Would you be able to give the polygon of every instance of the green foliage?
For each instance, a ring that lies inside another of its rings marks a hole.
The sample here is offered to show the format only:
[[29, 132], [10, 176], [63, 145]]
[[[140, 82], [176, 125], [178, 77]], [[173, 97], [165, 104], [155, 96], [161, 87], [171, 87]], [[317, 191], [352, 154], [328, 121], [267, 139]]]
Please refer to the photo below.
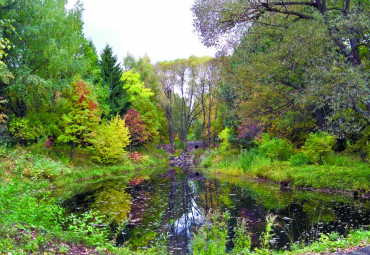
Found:
[[149, 141], [156, 142], [158, 141], [159, 132], [158, 131], [160, 128], [164, 118], [163, 114], [153, 103], [148, 97], [144, 97], [140, 95], [138, 95], [132, 103], [132, 107], [139, 112], [140, 116], [145, 127], [146, 132], [149, 134]]
[[9, 130], [12, 135], [19, 141], [26, 142], [34, 141], [39, 137], [43, 135], [44, 135], [44, 131], [42, 127], [31, 124], [29, 120], [24, 118], [12, 118], [9, 124]]
[[268, 157], [274, 160], [289, 160], [289, 159], [294, 152], [294, 149], [291, 143], [283, 139], [274, 137], [275, 138], [270, 138], [269, 134], [264, 134], [262, 138], [258, 141], [259, 146], [259, 150]]
[[50, 192], [39, 193], [38, 190], [43, 190], [45, 187], [45, 183], [41, 182], [40, 184], [27, 184], [23, 183], [16, 179], [15, 181], [9, 182], [5, 185], [0, 185], [0, 206], [2, 213], [0, 217], [0, 225], [6, 226], [12, 224], [19, 223], [47, 229], [57, 231], [61, 230], [61, 227], [58, 222], [58, 215], [60, 216], [64, 210], [55, 204], [55, 200], [50, 197]]
[[122, 119], [117, 115], [105, 124], [98, 125], [93, 132], [89, 134], [88, 142], [93, 145], [88, 149], [92, 154], [92, 159], [100, 163], [115, 163], [120, 161], [125, 154], [125, 150], [124, 149], [129, 143], [130, 136], [128, 127], [125, 126], [125, 120]]
[[11, 49], [11, 43], [4, 33], [8, 33], [16, 31], [15, 30], [14, 26], [12, 25], [10, 20], [4, 19], [0, 19], [0, 81], [6, 84], [8, 84], [11, 79], [14, 78], [13, 74], [9, 71], [7, 65], [3, 62], [3, 58], [7, 56], [7, 51]]
[[260, 153], [259, 151], [255, 149], [250, 149], [252, 150], [242, 150], [238, 156], [238, 161], [240, 165], [241, 169], [245, 171], [251, 168], [252, 165], [259, 156], [260, 158]]
[[107, 241], [108, 236], [109, 232], [108, 226], [103, 222], [103, 216], [99, 216], [97, 212], [92, 211], [88, 211], [78, 216], [72, 214], [65, 219], [65, 223], [69, 223], [68, 226], [68, 230], [72, 237], [78, 240], [83, 240], [86, 244], [94, 246], [103, 246]]
[[329, 135], [323, 132], [318, 132], [316, 133], [311, 133], [307, 139], [304, 146], [302, 147], [302, 151], [308, 159], [309, 163], [320, 164], [324, 164], [326, 161], [329, 154], [333, 152], [332, 149], [336, 142], [335, 138], [331, 135]]
[[273, 229], [276, 224], [275, 221], [277, 216], [271, 214], [266, 217], [266, 226], [265, 230], [261, 235], [260, 237], [261, 241], [261, 247], [265, 249], [269, 248], [270, 246], [270, 242], [274, 236], [274, 235], [272, 232]]
[[204, 153], [203, 158], [201, 162], [201, 166], [204, 167], [211, 167], [213, 164], [214, 160], [214, 156], [217, 155], [217, 152], [213, 150], [208, 150]]
[[294, 155], [290, 158], [290, 164], [293, 166], [299, 166], [304, 165], [308, 163], [308, 159], [305, 153], [301, 152], [299, 153], [298, 153]]
[[218, 138], [222, 140], [222, 142], [220, 143], [219, 150], [220, 152], [224, 154], [228, 152], [231, 148], [231, 144], [229, 140], [233, 132], [233, 129], [229, 127], [227, 127], [221, 131], [218, 136], [220, 137]]
[[128, 97], [126, 92], [123, 87], [123, 82], [121, 81], [122, 71], [121, 67], [117, 61], [117, 56], [113, 55], [113, 49], [108, 45], [106, 45], [101, 54], [101, 59], [99, 63], [101, 71], [102, 83], [103, 87], [107, 87], [109, 92], [109, 96], [107, 99], [107, 103], [110, 109], [110, 116], [121, 115], [126, 109], [128, 105]]
[[95, 126], [97, 126], [100, 120], [100, 112], [94, 95], [92, 86], [86, 83], [81, 80], [78, 80], [71, 84], [72, 89], [72, 93], [70, 105], [70, 111], [66, 114], [63, 115], [63, 120], [64, 132], [58, 138], [59, 142], [76, 144], [81, 145], [85, 145], [87, 136], [91, 133]]
[[[26, 165], [25, 165], [23, 170], [23, 174], [25, 177], [29, 177], [35, 180], [41, 180], [46, 179], [51, 180], [55, 180], [63, 175], [67, 175], [71, 173], [71, 169], [62, 163], [45, 157], [31, 157], [33, 158], [28, 158], [28, 161]], [[32, 160], [32, 163], [30, 162], [29, 161]]]
[[128, 70], [132, 70], [135, 72], [139, 73], [142, 80], [147, 88], [150, 88], [152, 92], [156, 95], [160, 94], [159, 93], [159, 78], [156, 72], [149, 56], [145, 55], [137, 60], [131, 55], [129, 53], [124, 59], [124, 65], [127, 71]]
[[148, 88], [145, 88], [144, 84], [145, 83], [141, 81], [140, 73], [135, 73], [133, 72], [135, 71], [131, 70], [123, 73], [121, 80], [124, 83], [123, 88], [127, 90], [127, 94], [129, 95], [129, 101], [131, 102], [135, 100], [137, 96], [141, 96], [143, 98], [149, 98], [155, 94]]
[[243, 219], [242, 220], [238, 220], [237, 226], [235, 228], [235, 236], [233, 240], [234, 246], [233, 250], [232, 250], [231, 254], [246, 255], [251, 253], [250, 248], [251, 250], [251, 239], [249, 235], [245, 233], [246, 229], [246, 221], [247, 220]]
[[347, 249], [350, 247], [355, 247], [363, 243], [367, 244], [370, 240], [370, 231], [368, 230], [358, 229], [360, 230], [351, 230], [349, 234], [345, 237], [341, 236], [337, 233], [334, 232], [330, 234], [322, 234], [318, 240], [308, 245], [298, 244], [294, 244], [292, 247], [292, 251], [285, 253], [290, 254], [298, 254], [321, 253], [329, 253], [327, 252], [333, 253], [341, 249]]
[[5, 98], [0, 97], [0, 126], [4, 125], [5, 124], [7, 119], [8, 119], [8, 117], [5, 113], [5, 104], [9, 101], [5, 100], [3, 99]]
[[227, 212], [222, 215], [218, 212], [213, 212], [208, 217], [209, 225], [207, 222], [199, 229], [197, 234], [193, 235], [191, 246], [191, 251], [192, 249], [193, 254], [201, 255], [226, 254], [226, 246], [228, 230], [227, 227], [227, 222], [230, 218], [230, 216]]

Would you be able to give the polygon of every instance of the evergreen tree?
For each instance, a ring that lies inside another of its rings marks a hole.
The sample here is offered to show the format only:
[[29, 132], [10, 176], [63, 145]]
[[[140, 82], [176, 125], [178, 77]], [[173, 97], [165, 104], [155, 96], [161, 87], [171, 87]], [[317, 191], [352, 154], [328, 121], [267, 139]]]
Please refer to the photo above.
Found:
[[122, 69], [117, 61], [117, 56], [113, 54], [112, 48], [108, 45], [106, 45], [101, 54], [101, 59], [99, 63], [101, 70], [101, 74], [103, 82], [103, 86], [109, 87], [110, 94], [107, 99], [107, 103], [110, 108], [110, 116], [114, 116], [118, 114], [121, 116], [129, 106], [128, 100], [129, 98], [126, 92], [123, 88], [123, 83], [121, 80], [122, 73]]

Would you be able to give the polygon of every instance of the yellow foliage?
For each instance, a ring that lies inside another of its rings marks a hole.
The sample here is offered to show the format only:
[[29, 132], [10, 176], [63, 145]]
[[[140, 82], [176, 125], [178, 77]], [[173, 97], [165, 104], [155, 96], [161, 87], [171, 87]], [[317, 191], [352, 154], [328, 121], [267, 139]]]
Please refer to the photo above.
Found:
[[113, 220], [118, 224], [125, 222], [128, 218], [128, 214], [131, 210], [131, 201], [132, 199], [130, 195], [123, 190], [119, 191], [112, 188], [106, 188], [99, 192], [96, 199], [95, 206], [99, 210], [100, 214], [108, 216], [109, 218]]
[[125, 153], [126, 153], [124, 149], [129, 144], [130, 140], [129, 129], [125, 125], [125, 121], [117, 115], [110, 121], [105, 124], [99, 125], [94, 132], [91, 133], [88, 140], [93, 146], [88, 148], [92, 153], [92, 159], [100, 163], [115, 163], [121, 160]]

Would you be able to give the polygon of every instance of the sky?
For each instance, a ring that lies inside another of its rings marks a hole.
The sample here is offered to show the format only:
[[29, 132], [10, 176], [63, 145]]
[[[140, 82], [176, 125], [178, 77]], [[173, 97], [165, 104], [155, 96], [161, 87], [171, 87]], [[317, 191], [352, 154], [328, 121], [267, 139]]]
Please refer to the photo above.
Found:
[[[189, 58], [191, 55], [200, 56], [208, 55], [213, 57], [215, 50], [207, 48], [202, 45], [198, 37], [195, 33], [192, 24], [193, 17], [190, 9], [194, 0], [79, 0], [83, 3], [84, 9], [83, 17], [84, 23], [84, 31], [86, 38], [92, 40], [99, 54], [107, 43], [113, 48], [113, 53], [117, 56], [120, 63], [128, 52], [138, 58], [147, 54], [151, 59], [153, 63], [166, 60], [173, 60], [179, 58]], [[77, 0], [68, 0], [67, 8], [72, 8]]]

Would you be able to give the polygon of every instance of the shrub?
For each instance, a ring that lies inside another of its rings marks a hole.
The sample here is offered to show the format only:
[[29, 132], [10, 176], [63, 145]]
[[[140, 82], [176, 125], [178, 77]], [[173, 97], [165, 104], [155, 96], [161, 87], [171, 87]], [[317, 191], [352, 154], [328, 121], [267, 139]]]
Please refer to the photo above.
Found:
[[240, 165], [240, 166], [244, 171], [250, 168], [258, 155], [259, 155], [259, 151], [255, 149], [250, 149], [252, 150], [242, 150], [238, 157], [238, 161]]
[[276, 137], [272, 138], [267, 134], [264, 134], [262, 138], [258, 141], [259, 147], [260, 152], [264, 154], [268, 157], [274, 160], [289, 160], [292, 155], [294, 151], [294, 149], [291, 143], [290, 142], [283, 139], [277, 138]]
[[54, 180], [58, 177], [64, 175], [70, 174], [71, 173], [71, 169], [66, 166], [62, 163], [48, 158], [42, 157], [30, 157], [27, 161], [23, 168], [23, 172], [24, 176], [29, 177], [36, 180], [45, 179]]
[[21, 141], [26, 142], [33, 141], [37, 139], [39, 137], [43, 135], [44, 131], [42, 127], [40, 126], [31, 125], [29, 120], [24, 118], [14, 118], [10, 121], [9, 126], [9, 130], [13, 137]]
[[303, 165], [308, 163], [308, 159], [306, 155], [303, 153], [298, 153], [294, 155], [290, 158], [290, 164], [293, 166], [298, 166]]
[[232, 128], [226, 127], [224, 130], [219, 133], [219, 139], [220, 139], [223, 141], [220, 143], [219, 150], [222, 154], [229, 152], [227, 151], [231, 149], [231, 144], [229, 140], [231, 136], [233, 130]]
[[201, 166], [204, 167], [211, 167], [214, 160], [214, 157], [217, 153], [213, 150], [207, 150], [204, 154], [203, 158], [201, 162]]
[[91, 133], [88, 140], [92, 145], [88, 149], [92, 154], [92, 159], [100, 163], [115, 163], [121, 160], [125, 152], [124, 148], [129, 144], [129, 130], [125, 125], [125, 121], [118, 116], [112, 118], [112, 120], [105, 124], [99, 125], [94, 132]]
[[311, 133], [305, 142], [304, 146], [302, 148], [303, 153], [304, 153], [307, 158], [309, 163], [313, 163], [322, 164], [326, 163], [326, 162], [328, 155], [332, 153], [332, 148], [335, 144], [336, 140], [335, 139], [332, 135], [327, 134], [324, 132], [320, 132], [316, 133]]

